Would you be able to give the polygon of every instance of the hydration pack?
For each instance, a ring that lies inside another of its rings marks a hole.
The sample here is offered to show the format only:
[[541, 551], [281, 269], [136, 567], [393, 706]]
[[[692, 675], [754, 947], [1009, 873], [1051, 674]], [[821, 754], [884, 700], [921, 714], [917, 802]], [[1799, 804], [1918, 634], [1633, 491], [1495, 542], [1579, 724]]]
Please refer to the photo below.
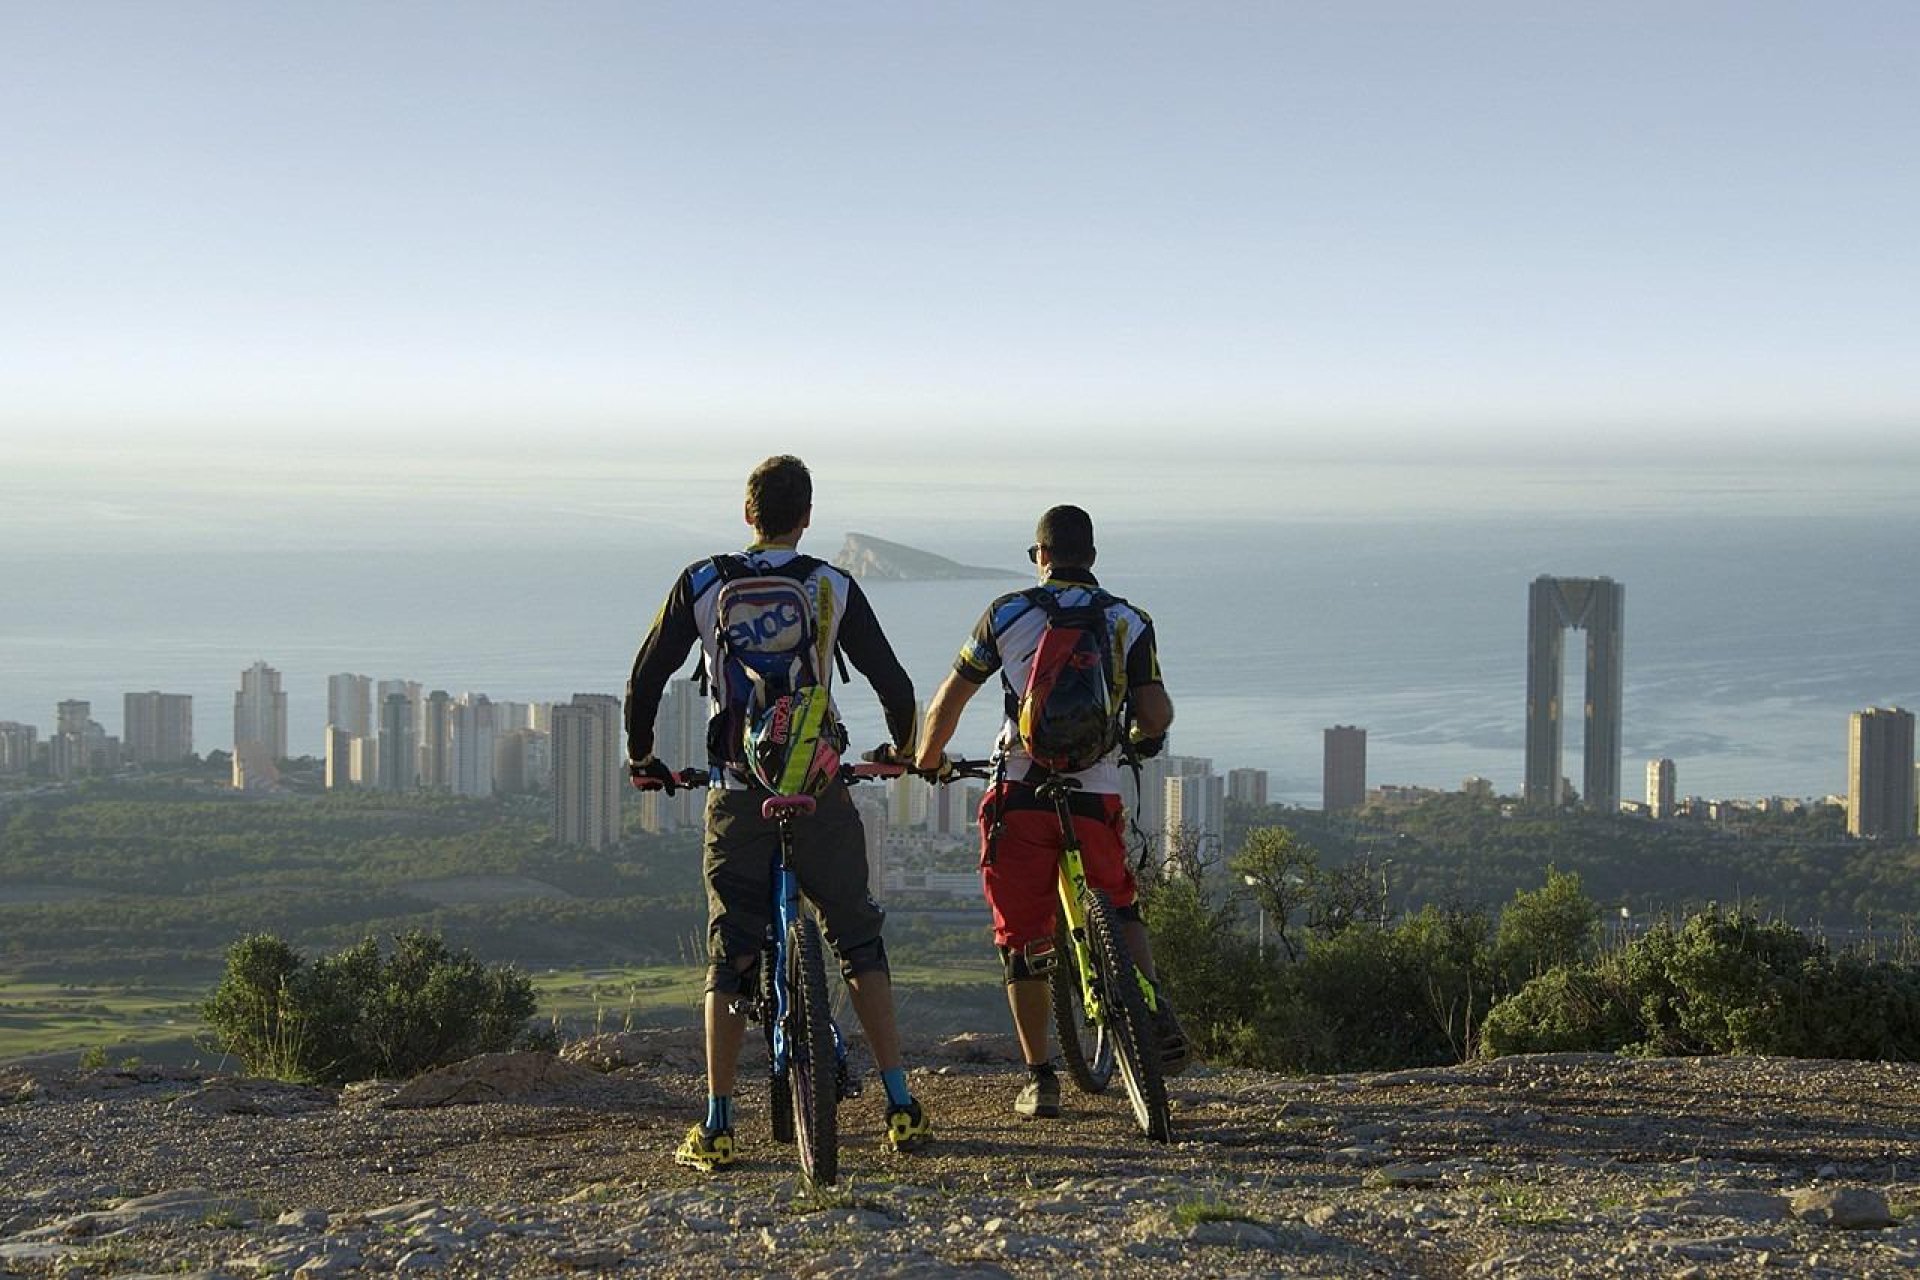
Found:
[[708, 726], [709, 754], [779, 795], [820, 794], [837, 777], [846, 734], [833, 711], [830, 689], [834, 655], [833, 592], [817, 558], [798, 556], [778, 567], [763, 569], [738, 556], [722, 555], [710, 560], [719, 578], [715, 614], [714, 670], [708, 673], [717, 710]]
[[1120, 600], [1097, 590], [1089, 604], [1069, 606], [1060, 604], [1055, 594], [1041, 587], [1023, 593], [1047, 618], [1032, 658], [1027, 682], [1011, 709], [1022, 749], [1042, 768], [1070, 774], [1090, 768], [1121, 744], [1121, 717], [1126, 698], [1124, 653], [1126, 641], [1124, 621], [1117, 630], [1106, 611]]

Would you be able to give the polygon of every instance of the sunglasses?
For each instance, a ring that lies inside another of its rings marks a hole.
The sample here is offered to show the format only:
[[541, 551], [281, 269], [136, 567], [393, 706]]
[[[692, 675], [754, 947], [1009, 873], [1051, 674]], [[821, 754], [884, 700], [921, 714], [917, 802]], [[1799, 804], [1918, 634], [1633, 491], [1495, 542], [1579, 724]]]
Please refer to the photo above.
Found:
[[1042, 549], [1044, 544], [1035, 543], [1027, 548], [1027, 554], [1030, 562], [1037, 564], [1038, 558], [1038, 552]]

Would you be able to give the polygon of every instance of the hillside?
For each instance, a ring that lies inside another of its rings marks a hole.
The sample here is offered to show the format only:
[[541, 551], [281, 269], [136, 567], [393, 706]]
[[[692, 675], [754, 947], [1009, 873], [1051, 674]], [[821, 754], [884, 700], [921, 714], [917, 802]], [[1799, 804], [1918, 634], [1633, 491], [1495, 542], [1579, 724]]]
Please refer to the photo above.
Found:
[[1133, 1132], [1118, 1098], [1069, 1095], [1062, 1121], [1028, 1122], [1010, 1113], [1011, 1045], [974, 1037], [915, 1049], [913, 1085], [935, 1115], [940, 1141], [920, 1156], [886, 1157], [874, 1147], [878, 1105], [870, 1096], [846, 1104], [842, 1185], [813, 1195], [796, 1188], [789, 1151], [769, 1141], [760, 1095], [743, 1088], [744, 1165], [715, 1180], [672, 1166], [665, 1157], [703, 1094], [692, 1032], [610, 1038], [587, 1047], [621, 1065], [605, 1076], [541, 1055], [517, 1055], [465, 1080], [466, 1094], [504, 1099], [438, 1108], [450, 1087], [367, 1085], [342, 1092], [142, 1070], [73, 1074], [1, 1068], [0, 1275], [164, 1273], [322, 1277], [420, 1271], [472, 1277], [619, 1270], [669, 1276], [752, 1275], [937, 1277], [1219, 1275], [1394, 1276], [1908, 1276], [1920, 1262], [1912, 1136], [1920, 1124], [1920, 1067], [1761, 1059], [1632, 1060], [1592, 1054], [1510, 1059], [1442, 1069], [1300, 1079], [1204, 1068], [1176, 1081], [1176, 1143], [1155, 1146]]
[[849, 533], [841, 549], [832, 559], [832, 564], [859, 579], [885, 581], [927, 581], [1019, 578], [1026, 575], [1006, 570], [966, 565], [935, 554], [861, 533]]

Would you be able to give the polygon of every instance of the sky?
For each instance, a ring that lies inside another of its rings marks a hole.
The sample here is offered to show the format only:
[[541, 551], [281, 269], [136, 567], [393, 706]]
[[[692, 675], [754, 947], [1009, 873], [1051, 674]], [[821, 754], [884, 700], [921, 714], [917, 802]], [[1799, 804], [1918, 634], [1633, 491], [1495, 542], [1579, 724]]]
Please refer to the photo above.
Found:
[[1920, 456], [1920, 8], [1910, 3], [1125, 3], [351, 3], [288, 5], [23, 0], [0, 8], [0, 325], [0, 526], [36, 518], [21, 495], [58, 477], [206, 464], [183, 490], [287, 456], [372, 459], [459, 463], [694, 465], [779, 449], [885, 469], [897, 458], [942, 458], [950, 479], [989, 480], [1028, 450], [1098, 452], [1118, 465], [1215, 459], [1685, 460], [1858, 465]]

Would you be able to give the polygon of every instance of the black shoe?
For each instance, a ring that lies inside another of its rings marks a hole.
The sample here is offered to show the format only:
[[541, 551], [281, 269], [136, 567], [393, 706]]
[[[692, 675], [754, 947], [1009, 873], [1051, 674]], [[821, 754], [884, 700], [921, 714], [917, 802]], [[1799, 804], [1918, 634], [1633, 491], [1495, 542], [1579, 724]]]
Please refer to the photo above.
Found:
[[1057, 1118], [1061, 1114], [1060, 1105], [1061, 1092], [1058, 1076], [1052, 1072], [1032, 1075], [1016, 1097], [1014, 1109], [1017, 1113], [1034, 1118]]
[[1169, 1000], [1162, 989], [1155, 987], [1156, 1005], [1152, 1018], [1159, 1046], [1163, 1075], [1178, 1076], [1187, 1068], [1191, 1060], [1189, 1045]]

